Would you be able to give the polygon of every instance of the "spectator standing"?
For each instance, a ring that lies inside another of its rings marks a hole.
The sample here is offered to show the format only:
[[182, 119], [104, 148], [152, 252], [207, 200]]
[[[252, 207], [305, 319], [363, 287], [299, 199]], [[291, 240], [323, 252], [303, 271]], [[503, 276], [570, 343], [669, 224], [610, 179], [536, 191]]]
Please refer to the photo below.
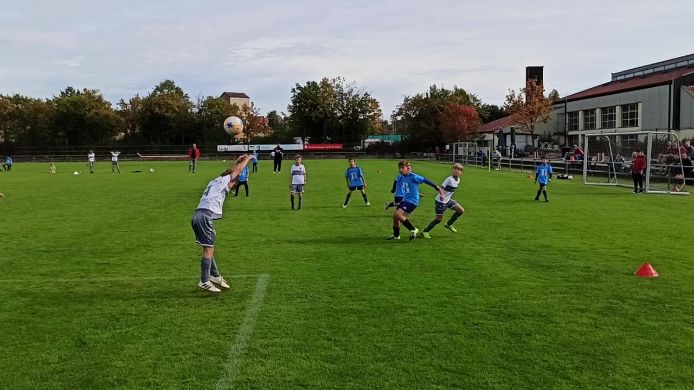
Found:
[[631, 169], [632, 169], [632, 176], [634, 184], [634, 193], [643, 193], [644, 189], [643, 178], [646, 167], [646, 157], [641, 149], [637, 149], [633, 158]]
[[283, 157], [283, 148], [278, 144], [273, 150], [273, 173], [279, 173], [281, 172], [281, 168]]
[[189, 162], [189, 173], [196, 173], [197, 163], [198, 160], [200, 155], [200, 151], [197, 147], [195, 143], [194, 143], [188, 152]]

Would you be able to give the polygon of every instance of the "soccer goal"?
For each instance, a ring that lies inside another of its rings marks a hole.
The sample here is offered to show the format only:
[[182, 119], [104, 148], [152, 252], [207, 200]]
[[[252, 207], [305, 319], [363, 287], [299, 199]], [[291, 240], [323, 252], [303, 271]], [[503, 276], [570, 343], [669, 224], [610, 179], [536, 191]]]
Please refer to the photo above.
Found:
[[644, 182], [646, 193], [678, 194], [688, 195], [686, 187], [686, 170], [693, 168], [686, 165], [679, 153], [680, 142], [677, 134], [664, 132], [638, 132], [598, 133], [585, 134], [585, 157], [583, 163], [583, 176], [584, 184], [633, 187], [633, 181], [631, 173], [631, 167], [635, 151], [640, 148], [645, 155], [647, 160]]

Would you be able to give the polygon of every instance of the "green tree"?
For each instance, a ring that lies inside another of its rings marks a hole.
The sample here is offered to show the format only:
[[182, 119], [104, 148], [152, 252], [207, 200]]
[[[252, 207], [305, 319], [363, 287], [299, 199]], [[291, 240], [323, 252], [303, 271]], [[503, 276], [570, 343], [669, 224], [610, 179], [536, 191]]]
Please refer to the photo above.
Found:
[[187, 94], [171, 80], [165, 80], [156, 86], [151, 93], [142, 100], [141, 129], [145, 142], [164, 144], [188, 144], [190, 140], [185, 131], [191, 132], [194, 125], [193, 114], [193, 104]]
[[440, 125], [441, 115], [447, 105], [454, 104], [472, 106], [480, 116], [488, 115], [479, 97], [456, 86], [451, 90], [432, 85], [427, 92], [405, 97], [403, 102], [396, 110], [395, 114], [398, 118], [397, 123], [397, 131], [405, 137], [408, 148], [419, 150], [427, 150], [445, 142]]
[[296, 84], [292, 91], [291, 103], [288, 107], [290, 122], [295, 134], [304, 138], [309, 138], [314, 142], [357, 143], [368, 134], [377, 132], [381, 125], [381, 115], [380, 103], [367, 92], [357, 87], [355, 83], [346, 81], [340, 77], [331, 79], [323, 78], [320, 82], [310, 81], [303, 85]]
[[72, 87], [68, 87], [52, 100], [54, 107], [54, 114], [52, 120], [52, 128], [55, 132], [56, 142], [61, 145], [77, 146], [98, 144], [107, 141], [119, 133], [122, 128], [122, 121], [112, 108], [111, 103], [104, 99], [99, 90], [87, 89], [77, 90]]

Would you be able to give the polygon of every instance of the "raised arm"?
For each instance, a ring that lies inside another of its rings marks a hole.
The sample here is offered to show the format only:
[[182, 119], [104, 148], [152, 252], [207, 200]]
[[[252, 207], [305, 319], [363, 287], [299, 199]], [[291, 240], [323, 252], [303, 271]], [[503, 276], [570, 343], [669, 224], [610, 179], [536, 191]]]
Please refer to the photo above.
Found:
[[220, 175], [222, 176], [229, 175], [231, 179], [228, 185], [228, 189], [231, 190], [237, 184], [239, 175], [243, 169], [247, 166], [252, 156], [247, 154], [244, 154], [237, 159], [235, 165], [231, 168], [229, 168]]
[[442, 199], [445, 198], [445, 194], [442, 187], [440, 186], [439, 186], [428, 179], [426, 178], [424, 178], [423, 183], [424, 183], [431, 186], [432, 187], [438, 192]]

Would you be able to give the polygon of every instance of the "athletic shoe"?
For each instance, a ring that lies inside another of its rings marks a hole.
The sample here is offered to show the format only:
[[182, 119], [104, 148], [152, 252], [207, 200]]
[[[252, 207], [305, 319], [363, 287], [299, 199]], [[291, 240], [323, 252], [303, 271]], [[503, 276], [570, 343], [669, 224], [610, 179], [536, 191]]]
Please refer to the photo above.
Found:
[[410, 241], [416, 239], [417, 235], [417, 234], [421, 231], [417, 228], [410, 233], [409, 240]]
[[427, 232], [422, 232], [422, 236], [427, 239], [431, 239], [431, 235]]
[[205, 290], [211, 292], [221, 292], [221, 290], [212, 284], [210, 281], [203, 283], [200, 281], [199, 280], [198, 286], [200, 289]]
[[386, 202], [385, 205], [384, 213], [385, 212], [387, 212], [388, 211], [390, 202]]
[[370, 202], [366, 202], [366, 206], [371, 206]]
[[231, 288], [230, 287], [222, 276], [221, 275], [217, 277], [213, 276], [210, 276], [210, 281], [220, 287], [227, 289]]
[[400, 240], [400, 236], [391, 236], [386, 239], [387, 240]]
[[342, 207], [345, 208], [348, 206], [345, 204], [343, 204]]
[[454, 233], [457, 233], [457, 229], [453, 226], [450, 226], [446, 224], [444, 224], [444, 228], [448, 229], [449, 230]]

